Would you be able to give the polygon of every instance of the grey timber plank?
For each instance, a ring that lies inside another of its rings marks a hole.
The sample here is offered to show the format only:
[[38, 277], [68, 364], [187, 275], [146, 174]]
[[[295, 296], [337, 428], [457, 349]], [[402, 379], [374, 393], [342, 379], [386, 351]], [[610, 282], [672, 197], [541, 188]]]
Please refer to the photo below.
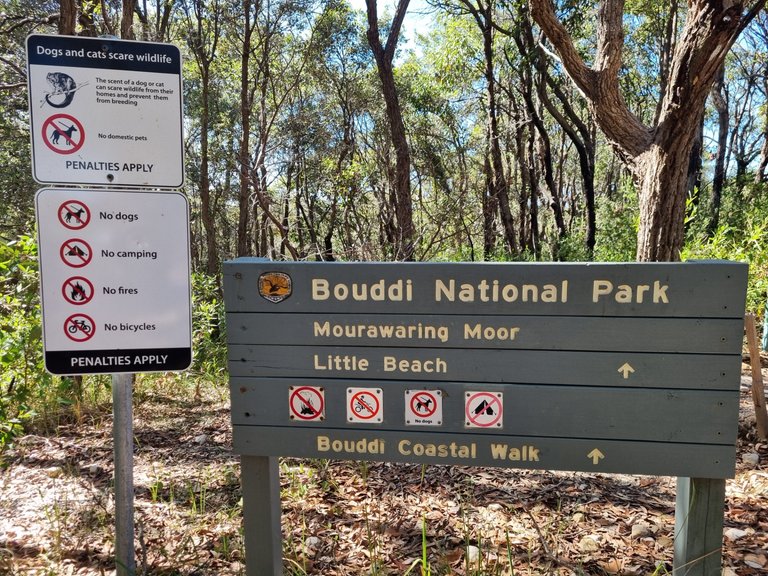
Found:
[[241, 478], [243, 499], [244, 541], [246, 553], [246, 576], [282, 576], [281, 516], [279, 470], [277, 458], [248, 454], [241, 456]]
[[725, 480], [708, 475], [707, 478], [695, 477], [678, 477], [676, 493], [674, 561], [673, 567], [674, 573], [689, 576], [720, 576], [722, 572], [721, 564], [725, 491]]
[[[737, 433], [738, 395], [732, 393], [686, 390], [614, 388], [610, 387], [573, 387], [534, 385], [478, 385], [445, 382], [427, 388], [418, 382], [391, 382], [381, 387], [383, 420], [379, 423], [348, 423], [347, 387], [375, 388], [382, 383], [362, 380], [323, 381], [324, 420], [303, 421], [295, 417], [289, 405], [291, 391], [309, 383], [300, 379], [257, 379], [233, 378], [231, 382], [232, 423], [238, 425], [284, 426], [338, 428], [349, 426], [377, 430], [383, 429], [412, 430], [425, 427], [406, 423], [407, 412], [406, 391], [428, 389], [441, 391], [442, 425], [428, 427], [435, 432], [475, 434], [498, 434], [583, 438], [735, 445]], [[499, 425], [488, 428], [469, 428], [465, 426], [466, 391], [479, 390], [502, 394], [499, 412], [503, 413]]]
[[[296, 377], [313, 379], [332, 378], [360, 378], [390, 380], [455, 381], [501, 383], [535, 383], [592, 386], [617, 386], [738, 390], [741, 355], [689, 355], [671, 354], [511, 350], [404, 348], [325, 347], [238, 345], [229, 345], [229, 374], [234, 377]], [[400, 369], [404, 360], [409, 370]]]
[[735, 469], [735, 451], [732, 447], [666, 443], [544, 438], [522, 436], [510, 437], [448, 435], [421, 431], [405, 432], [340, 429], [328, 430], [314, 430], [305, 428], [248, 426], [235, 425], [233, 429], [233, 449], [238, 454], [263, 454], [315, 458], [483, 466], [529, 469], [562, 470], [609, 473], [642, 474], [665, 476], [704, 476], [712, 478], [732, 477]]
[[[246, 258], [224, 263], [225, 306], [229, 312], [391, 313], [619, 316], [642, 317], [705, 317], [736, 318], [743, 317], [747, 264], [727, 262], [585, 264], [581, 263], [341, 263], [273, 262]], [[276, 304], [259, 295], [259, 276], [265, 272], [281, 272], [290, 276], [292, 281], [290, 296]]]
[[625, 318], [563, 316], [521, 316], [365, 314], [293, 314], [264, 312], [260, 313], [231, 313], [227, 315], [228, 339], [229, 344], [342, 346], [460, 348], [491, 348], [534, 350], [615, 351], [720, 354], [733, 353], [741, 343], [743, 332], [743, 319]]

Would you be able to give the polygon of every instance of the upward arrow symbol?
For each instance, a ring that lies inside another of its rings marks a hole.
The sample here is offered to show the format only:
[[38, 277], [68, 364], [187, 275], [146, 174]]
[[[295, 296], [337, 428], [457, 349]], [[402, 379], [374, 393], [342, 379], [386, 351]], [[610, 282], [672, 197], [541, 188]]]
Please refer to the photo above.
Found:
[[605, 457], [603, 453], [597, 448], [596, 448], [587, 454], [588, 458], [592, 459], [593, 465], [597, 465], [601, 459]]
[[634, 368], [628, 363], [624, 363], [618, 370], [618, 372], [622, 373], [624, 379], [628, 379], [630, 374], [635, 372]]

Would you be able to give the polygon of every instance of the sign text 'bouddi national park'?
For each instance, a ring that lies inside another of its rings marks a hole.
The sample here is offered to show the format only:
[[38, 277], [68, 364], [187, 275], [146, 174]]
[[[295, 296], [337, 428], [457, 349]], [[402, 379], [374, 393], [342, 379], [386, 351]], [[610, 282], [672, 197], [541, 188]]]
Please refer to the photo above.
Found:
[[724, 478], [734, 474], [742, 327], [747, 266], [728, 262], [617, 264], [288, 263], [245, 258], [224, 264], [234, 445], [237, 452], [250, 455], [316, 457]]

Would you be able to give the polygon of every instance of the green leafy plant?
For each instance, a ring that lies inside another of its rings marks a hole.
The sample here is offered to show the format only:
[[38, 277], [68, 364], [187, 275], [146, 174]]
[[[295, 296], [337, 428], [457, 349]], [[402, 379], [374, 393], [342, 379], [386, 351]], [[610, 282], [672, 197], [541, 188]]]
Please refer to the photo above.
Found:
[[42, 352], [42, 333], [38, 293], [37, 252], [34, 237], [23, 235], [0, 244], [0, 319], [0, 453], [11, 444], [14, 438], [23, 432], [24, 426], [35, 414], [32, 403], [41, 386], [50, 385], [52, 378], [44, 370]]
[[226, 371], [226, 350], [224, 305], [216, 277], [197, 272], [192, 274], [192, 302], [193, 346], [194, 358], [191, 372], [202, 376], [211, 381], [223, 379]]
[[757, 313], [761, 318], [765, 314], [766, 294], [768, 290], [768, 244], [764, 241], [768, 234], [768, 213], [754, 212], [745, 216], [741, 229], [723, 222], [710, 237], [702, 233], [692, 232], [682, 255], [682, 260], [696, 260], [719, 259], [745, 262], [749, 264], [749, 279], [746, 302], [746, 310]]

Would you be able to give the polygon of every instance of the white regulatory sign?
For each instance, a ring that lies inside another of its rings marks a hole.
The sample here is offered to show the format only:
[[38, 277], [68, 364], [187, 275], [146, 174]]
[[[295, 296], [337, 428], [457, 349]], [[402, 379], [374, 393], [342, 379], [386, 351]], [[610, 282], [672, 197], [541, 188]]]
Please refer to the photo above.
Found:
[[347, 421], [350, 423], [381, 423], [383, 420], [383, 390], [380, 388], [371, 388], [351, 387], [347, 389]]
[[175, 45], [87, 37], [32, 35], [27, 38], [28, 86], [31, 129], [33, 175], [38, 182], [51, 184], [66, 183], [123, 187], [139, 186], [143, 187], [178, 188], [183, 184], [182, 80], [180, 51]]
[[503, 428], [503, 393], [499, 392], [477, 391], [467, 391], [465, 394], [465, 428]]
[[405, 390], [405, 425], [414, 425], [437, 426], [442, 425], [443, 417], [442, 392], [439, 390]]
[[45, 356], [46, 369], [57, 375], [74, 374], [183, 370], [191, 364], [191, 315], [188, 204], [186, 197], [180, 193], [46, 188], [39, 191], [36, 196]]

